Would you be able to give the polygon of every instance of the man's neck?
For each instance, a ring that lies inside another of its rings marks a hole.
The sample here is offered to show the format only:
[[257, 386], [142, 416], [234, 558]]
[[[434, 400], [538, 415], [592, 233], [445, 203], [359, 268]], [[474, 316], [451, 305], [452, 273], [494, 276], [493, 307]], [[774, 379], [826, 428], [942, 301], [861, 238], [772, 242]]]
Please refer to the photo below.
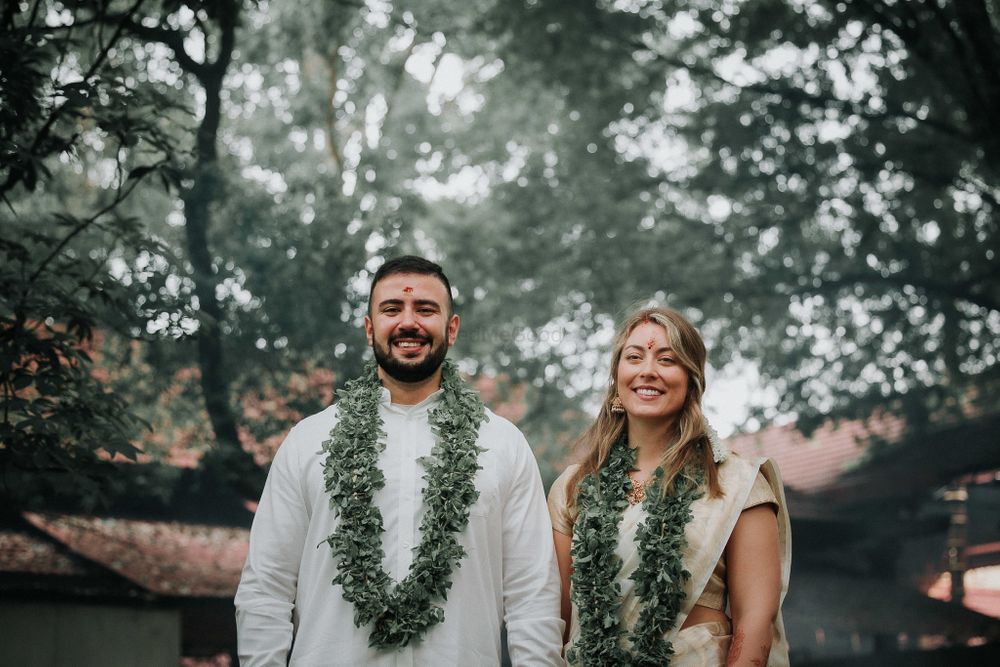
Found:
[[399, 405], [416, 405], [424, 400], [440, 388], [441, 380], [441, 369], [439, 368], [430, 376], [424, 380], [412, 383], [402, 382], [385, 373], [383, 369], [379, 366], [378, 373], [384, 387], [389, 390], [391, 403]]

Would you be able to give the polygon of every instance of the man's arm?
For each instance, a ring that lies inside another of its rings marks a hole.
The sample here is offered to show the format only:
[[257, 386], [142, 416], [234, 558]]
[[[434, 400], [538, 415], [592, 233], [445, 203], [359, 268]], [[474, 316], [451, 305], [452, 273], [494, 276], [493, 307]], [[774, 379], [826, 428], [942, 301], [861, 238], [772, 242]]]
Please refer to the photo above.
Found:
[[278, 450], [269, 472], [251, 529], [249, 551], [235, 599], [239, 658], [241, 667], [285, 666], [292, 643], [293, 631], [292, 613], [295, 601], [299, 566], [308, 524], [308, 515], [303, 490], [304, 481], [293, 441], [295, 434], [294, 428]]
[[512, 663], [516, 667], [532, 665], [564, 665], [561, 654], [564, 623], [560, 617], [560, 584], [552, 538], [552, 531], [536, 461], [523, 437], [518, 434], [519, 441], [512, 471], [512, 482], [503, 503], [503, 591], [508, 647]]

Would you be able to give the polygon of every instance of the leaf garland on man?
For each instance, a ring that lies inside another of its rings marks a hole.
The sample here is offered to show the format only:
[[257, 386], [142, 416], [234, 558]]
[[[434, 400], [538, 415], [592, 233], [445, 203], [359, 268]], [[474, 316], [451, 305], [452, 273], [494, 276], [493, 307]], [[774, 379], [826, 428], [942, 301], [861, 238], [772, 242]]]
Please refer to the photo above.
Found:
[[418, 460], [425, 468], [426, 485], [422, 496], [425, 512], [420, 527], [421, 538], [407, 576], [393, 588], [390, 575], [383, 569], [383, 518], [374, 500], [376, 492], [385, 486], [384, 476], [377, 464], [386, 436], [378, 409], [383, 390], [374, 361], [368, 364], [361, 376], [348, 382], [344, 390], [339, 391], [338, 422], [322, 449], [327, 453], [323, 476], [332, 506], [339, 512], [339, 525], [327, 540], [338, 570], [332, 584], [341, 586], [344, 599], [355, 606], [354, 624], [359, 628], [373, 622], [369, 645], [378, 648], [400, 648], [423, 636], [428, 629], [444, 620], [443, 603], [451, 586], [452, 573], [466, 554], [457, 537], [468, 524], [470, 508], [480, 495], [473, 482], [479, 466], [478, 428], [487, 416], [479, 395], [464, 385], [451, 361], [442, 363], [441, 394], [438, 404], [430, 410], [429, 421], [437, 439], [429, 455]]

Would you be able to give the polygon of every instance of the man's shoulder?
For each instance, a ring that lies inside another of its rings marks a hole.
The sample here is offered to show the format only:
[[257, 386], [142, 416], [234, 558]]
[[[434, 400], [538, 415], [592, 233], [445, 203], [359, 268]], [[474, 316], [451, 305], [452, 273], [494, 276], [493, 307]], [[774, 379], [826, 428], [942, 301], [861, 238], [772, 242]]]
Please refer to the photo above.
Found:
[[514, 443], [526, 442], [525, 438], [523, 434], [513, 422], [495, 413], [488, 408], [485, 408], [486, 418], [482, 423], [480, 427], [480, 434], [503, 441], [510, 441]]
[[518, 466], [521, 462], [533, 457], [531, 449], [525, 437], [516, 425], [507, 419], [494, 413], [486, 408], [486, 419], [481, 423], [479, 431], [479, 444], [498, 457], [498, 461], [503, 461], [502, 466]]
[[337, 422], [337, 412], [336, 405], [332, 405], [319, 412], [304, 418], [294, 425], [289, 434], [289, 440], [305, 442], [315, 442], [317, 445], [324, 440], [328, 439], [330, 432]]

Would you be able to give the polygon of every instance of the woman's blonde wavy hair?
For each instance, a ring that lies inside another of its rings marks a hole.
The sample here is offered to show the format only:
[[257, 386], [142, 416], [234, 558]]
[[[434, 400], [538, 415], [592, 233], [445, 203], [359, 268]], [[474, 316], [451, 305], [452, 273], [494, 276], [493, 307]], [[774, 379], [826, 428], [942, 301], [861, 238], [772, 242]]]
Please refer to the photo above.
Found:
[[682, 314], [672, 309], [661, 307], [651, 307], [637, 310], [625, 320], [614, 339], [610, 368], [610, 383], [597, 418], [576, 442], [574, 448], [582, 452], [579, 468], [569, 481], [570, 497], [575, 499], [575, 490], [579, 481], [588, 474], [596, 473], [605, 463], [614, 444], [627, 432], [627, 414], [611, 412], [611, 403], [618, 394], [616, 379], [618, 366], [628, 337], [637, 326], [647, 322], [663, 326], [677, 359], [688, 373], [688, 393], [677, 420], [675, 429], [660, 464], [664, 471], [663, 493], [672, 492], [674, 479], [691, 461], [700, 460], [705, 472], [705, 481], [710, 497], [718, 497], [722, 495], [718, 471], [707, 432], [707, 422], [700, 407], [705, 388], [706, 347], [700, 334]]

